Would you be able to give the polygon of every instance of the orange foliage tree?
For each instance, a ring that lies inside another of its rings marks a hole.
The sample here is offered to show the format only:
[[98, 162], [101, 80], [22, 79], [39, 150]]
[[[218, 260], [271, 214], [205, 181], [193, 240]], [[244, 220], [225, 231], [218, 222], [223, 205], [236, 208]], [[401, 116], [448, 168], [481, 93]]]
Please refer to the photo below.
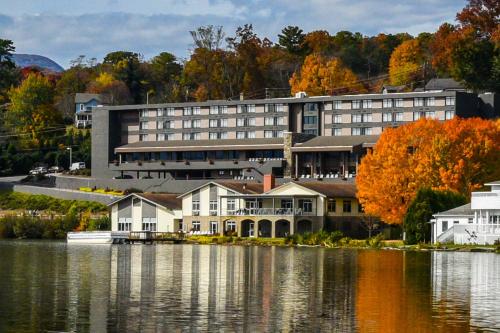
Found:
[[316, 53], [306, 57], [300, 71], [294, 73], [290, 80], [291, 89], [293, 93], [304, 91], [311, 95], [331, 95], [340, 93], [355, 92], [365, 92], [364, 86], [359, 82], [357, 77], [351, 70], [344, 66], [340, 60], [336, 58], [328, 59]]
[[423, 51], [418, 39], [411, 39], [413, 40], [408, 40], [400, 44], [392, 53], [389, 63], [389, 76], [391, 84], [396, 85], [405, 85], [420, 79], [422, 73], [420, 69], [423, 62]]
[[387, 223], [401, 224], [408, 207], [420, 188], [425, 187], [440, 190], [449, 190], [469, 196], [471, 191], [480, 188], [485, 182], [500, 179], [500, 120], [494, 121], [475, 118], [465, 119], [456, 118], [447, 122], [425, 119], [396, 128], [385, 130], [373, 150], [368, 152], [361, 162], [356, 180], [359, 200], [368, 214], [378, 216]]

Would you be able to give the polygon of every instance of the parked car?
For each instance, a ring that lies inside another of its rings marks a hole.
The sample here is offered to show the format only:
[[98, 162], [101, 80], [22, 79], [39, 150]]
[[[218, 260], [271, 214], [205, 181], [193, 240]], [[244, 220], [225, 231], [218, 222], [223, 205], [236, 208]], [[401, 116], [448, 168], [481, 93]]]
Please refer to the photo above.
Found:
[[86, 167], [85, 163], [83, 162], [74, 162], [76, 163], [72, 163], [70, 167], [70, 171], [74, 171], [82, 169], [85, 169]]
[[48, 169], [48, 173], [59, 173], [65, 170], [64, 169], [64, 168], [57, 166], [53, 166]]
[[46, 168], [44, 167], [36, 167], [29, 171], [29, 174], [32, 175], [42, 175], [47, 173], [48, 172]]
[[124, 175], [122, 176], [116, 176], [112, 178], [114, 179], [132, 179], [134, 178], [130, 175]]

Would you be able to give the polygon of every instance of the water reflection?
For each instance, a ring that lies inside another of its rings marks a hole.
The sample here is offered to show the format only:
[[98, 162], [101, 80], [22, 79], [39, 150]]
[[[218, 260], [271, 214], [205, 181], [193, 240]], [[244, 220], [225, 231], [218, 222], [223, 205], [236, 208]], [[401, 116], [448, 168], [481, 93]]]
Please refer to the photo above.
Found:
[[0, 331], [36, 331], [45, 330], [89, 332], [117, 331], [258, 331], [419, 332], [458, 332], [500, 328], [500, 255], [471, 253], [418, 253], [391, 251], [369, 251], [258, 247], [175, 245], [141, 246], [68, 246], [64, 243], [44, 242], [0, 242]]

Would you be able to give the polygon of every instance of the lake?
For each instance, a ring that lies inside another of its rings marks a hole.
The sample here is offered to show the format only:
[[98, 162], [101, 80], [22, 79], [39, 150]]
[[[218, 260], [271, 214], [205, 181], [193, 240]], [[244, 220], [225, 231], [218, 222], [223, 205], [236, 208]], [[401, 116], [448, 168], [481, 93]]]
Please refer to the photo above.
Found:
[[443, 332], [500, 331], [500, 255], [488, 253], [430, 252], [405, 252], [401, 251], [199, 245], [68, 245], [63, 242], [37, 241], [0, 241], [0, 332], [50, 331], [101, 332], [107, 331], [130, 332], [198, 331], [235, 332], [319, 331], [336, 332]]

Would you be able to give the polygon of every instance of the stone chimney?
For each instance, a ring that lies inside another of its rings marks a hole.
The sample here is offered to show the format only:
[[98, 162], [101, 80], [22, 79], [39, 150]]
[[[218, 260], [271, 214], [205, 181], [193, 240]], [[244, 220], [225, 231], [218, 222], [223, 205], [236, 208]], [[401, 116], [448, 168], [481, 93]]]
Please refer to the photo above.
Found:
[[263, 190], [264, 192], [268, 192], [269, 191], [275, 187], [275, 176], [272, 174], [266, 174], [264, 175], [263, 184]]

